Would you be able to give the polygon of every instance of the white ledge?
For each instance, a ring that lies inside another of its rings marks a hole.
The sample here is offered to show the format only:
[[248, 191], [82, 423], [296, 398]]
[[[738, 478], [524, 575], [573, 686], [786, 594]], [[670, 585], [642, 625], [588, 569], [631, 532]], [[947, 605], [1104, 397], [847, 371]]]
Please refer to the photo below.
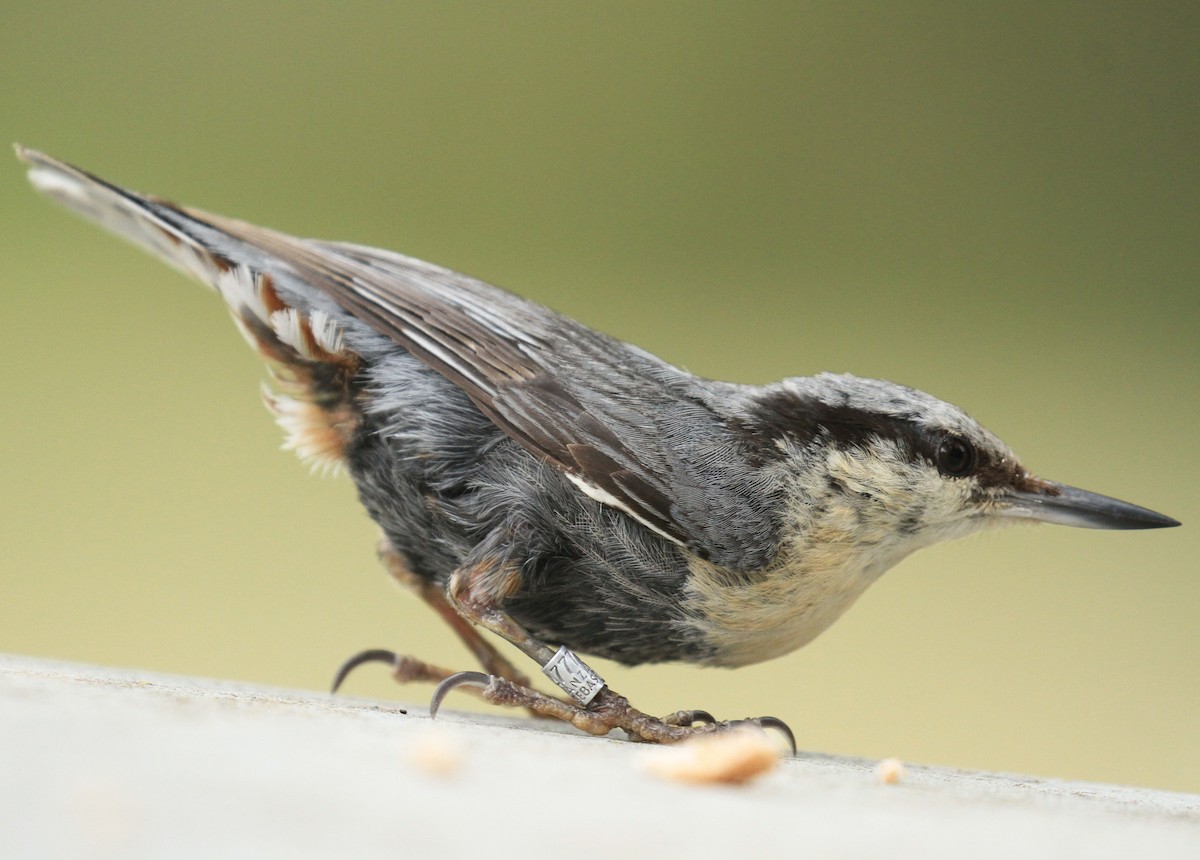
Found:
[[773, 856], [971, 858], [1003, 857], [1200, 858], [1200, 796], [1133, 788], [911, 766], [897, 785], [881, 783], [874, 762], [803, 753], [755, 782], [741, 787], [682, 785], [651, 776], [638, 765], [645, 748], [616, 738], [597, 739], [539, 722], [445, 713], [432, 725], [423, 704], [401, 712], [400, 706], [318, 694], [0, 655], [0, 857], [356, 857], [418, 858], [630, 855], [697, 858]]

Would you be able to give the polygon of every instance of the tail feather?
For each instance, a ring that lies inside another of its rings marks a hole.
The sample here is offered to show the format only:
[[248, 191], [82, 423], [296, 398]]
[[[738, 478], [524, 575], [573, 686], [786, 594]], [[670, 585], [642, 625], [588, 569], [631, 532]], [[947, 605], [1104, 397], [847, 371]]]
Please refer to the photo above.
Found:
[[182, 212], [169, 204], [113, 185], [89, 173], [35, 150], [15, 145], [17, 157], [29, 166], [28, 179], [37, 190], [69, 209], [101, 225], [112, 232], [154, 254], [184, 273], [218, 290], [217, 277], [227, 268], [212, 252], [165, 215], [165, 210], [171, 209], [179, 216]]
[[279, 393], [264, 392], [264, 399], [287, 434], [284, 449], [295, 450], [302, 459], [323, 470], [336, 469], [342, 463], [345, 446], [352, 436], [359, 416], [350, 391], [361, 359], [345, 347], [340, 324], [325, 311], [309, 307], [296, 290], [279, 291], [276, 276], [287, 276], [285, 265], [220, 226], [237, 223], [124, 189], [38, 151], [16, 145], [17, 156], [29, 166], [28, 179], [38, 191], [144, 249], [215, 290], [224, 299], [245, 339], [266, 361]]

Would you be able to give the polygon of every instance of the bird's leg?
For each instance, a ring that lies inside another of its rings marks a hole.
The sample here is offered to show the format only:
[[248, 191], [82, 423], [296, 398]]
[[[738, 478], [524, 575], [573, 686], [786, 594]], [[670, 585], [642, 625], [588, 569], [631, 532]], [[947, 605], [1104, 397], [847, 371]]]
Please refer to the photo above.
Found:
[[705, 711], [681, 711], [659, 720], [632, 707], [626, 698], [607, 688], [602, 679], [567, 648], [554, 649], [532, 636], [499, 607], [504, 599], [515, 594], [520, 584], [519, 570], [504, 561], [486, 559], [457, 569], [449, 580], [447, 592], [450, 603], [463, 617], [509, 641], [541, 665], [548, 676], [575, 700], [568, 701], [548, 696], [507, 678], [476, 672], [462, 672], [443, 680], [435, 691], [430, 708], [434, 716], [448, 691], [464, 685], [478, 690], [483, 699], [497, 705], [523, 707], [538, 715], [560, 719], [592, 734], [603, 735], [619, 727], [633, 740], [668, 743], [746, 723], [782, 730], [795, 751], [794, 737], [784, 722], [772, 717], [718, 723]]
[[[479, 661], [486, 672], [511, 680], [523, 686], [528, 686], [530, 682], [528, 676], [518, 670], [487, 641], [483, 638], [474, 625], [457, 612], [447, 599], [445, 589], [412, 573], [387, 539], [382, 538], [378, 547], [378, 555], [389, 575], [398, 582], [414, 591], [445, 620]], [[434, 680], [422, 678], [418, 680]]]
[[[391, 577], [401, 585], [413, 591], [437, 612], [452, 628], [489, 674], [504, 678], [523, 686], [530, 685], [529, 677], [518, 670], [487, 641], [483, 638], [477, 629], [451, 606], [442, 588], [411, 572], [400, 555], [386, 538], [381, 538], [377, 548], [378, 557]], [[393, 676], [398, 683], [422, 682], [439, 683], [456, 674], [455, 671], [431, 664], [413, 657], [382, 649], [368, 649], [352, 656], [339, 667], [331, 688], [335, 693], [350, 672], [365, 663], [380, 662], [391, 666]]]

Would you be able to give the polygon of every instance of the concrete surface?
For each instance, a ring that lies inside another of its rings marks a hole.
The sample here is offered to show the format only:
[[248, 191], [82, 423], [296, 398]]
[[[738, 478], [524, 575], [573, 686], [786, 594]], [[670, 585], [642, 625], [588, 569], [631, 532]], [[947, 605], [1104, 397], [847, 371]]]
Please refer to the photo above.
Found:
[[445, 713], [431, 724], [422, 704], [404, 714], [392, 704], [0, 655], [0, 858], [82, 857], [404, 857], [612, 856], [756, 857], [1200, 857], [1200, 796], [1119, 787], [910, 766], [900, 783], [886, 786], [876, 775], [875, 762], [803, 753], [756, 782], [740, 787], [675, 784], [649, 775], [639, 766], [648, 749], [616, 738], [598, 739], [525, 721]]

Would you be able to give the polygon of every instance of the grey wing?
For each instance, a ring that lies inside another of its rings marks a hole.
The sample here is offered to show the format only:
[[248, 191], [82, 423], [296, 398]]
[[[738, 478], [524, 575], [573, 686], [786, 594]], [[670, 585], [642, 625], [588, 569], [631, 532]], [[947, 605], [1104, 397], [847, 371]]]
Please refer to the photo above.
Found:
[[304, 240], [242, 222], [178, 206], [127, 191], [41, 154], [26, 150], [18, 153], [33, 166], [31, 177], [41, 190], [161, 256], [192, 275], [211, 282], [220, 270], [240, 264], [270, 275], [282, 284], [317, 290], [460, 386], [497, 426], [532, 453], [558, 467], [589, 496], [621, 510], [659, 534], [725, 566], [746, 570], [764, 565], [777, 548], [773, 501], [777, 489], [744, 463], [711, 395], [713, 384], [699, 380], [638, 349], [484, 282], [399, 254], [349, 244]]
[[687, 375], [648, 355], [537, 304], [467, 276], [411, 258], [367, 247], [309, 240], [304, 244], [314, 252], [308, 261], [329, 285], [325, 289], [342, 307], [397, 342], [460, 386], [495, 424], [530, 451], [563, 470], [585, 493], [630, 515], [659, 534], [686, 546], [700, 548], [702, 537], [675, 504], [662, 440], [654, 425], [655, 404], [666, 407], [677, 396], [667, 388], [668, 379], [682, 383]]
[[462, 387], [498, 427], [535, 454], [557, 465], [588, 495], [628, 513], [650, 529], [721, 565], [744, 571], [764, 566], [778, 549], [777, 514], [780, 490], [763, 471], [751, 467], [722, 416], [721, 393], [734, 388], [701, 380], [640, 349], [614, 339], [530, 301], [473, 278], [403, 255], [362, 246], [308, 240], [305, 244], [337, 261], [328, 276], [341, 284], [330, 292], [342, 306], [409, 349]]

